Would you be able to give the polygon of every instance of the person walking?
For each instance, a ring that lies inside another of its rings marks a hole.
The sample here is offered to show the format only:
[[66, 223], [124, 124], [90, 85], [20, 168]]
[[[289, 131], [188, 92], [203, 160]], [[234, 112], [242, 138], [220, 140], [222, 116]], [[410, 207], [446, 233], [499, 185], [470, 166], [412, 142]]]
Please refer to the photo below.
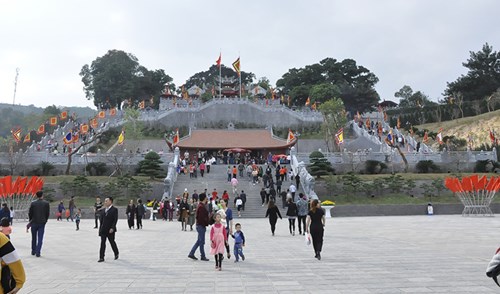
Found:
[[[308, 212], [308, 203], [303, 193], [299, 193], [299, 198], [296, 203], [297, 209], [298, 222], [298, 226], [299, 234], [301, 235], [305, 235], [306, 229], [306, 220]], [[303, 226], [303, 231], [302, 229]]]
[[129, 229], [133, 229], [134, 228], [134, 224], [135, 218], [136, 208], [133, 200], [130, 200], [128, 205], [126, 209], [126, 212], [128, 224]]
[[99, 235], [101, 239], [99, 258], [98, 262], [104, 262], [105, 253], [106, 245], [106, 239], [108, 240], [112, 248], [116, 261], [119, 257], [119, 251], [115, 241], [116, 226], [118, 219], [118, 209], [113, 206], [113, 197], [106, 197], [104, 203], [104, 207], [105, 207], [100, 228], [99, 229]]
[[193, 226], [195, 223], [195, 209], [197, 206], [197, 200], [195, 201], [192, 197], [189, 201], [189, 212], [188, 223], [190, 226], [190, 231], [193, 231]]
[[278, 208], [274, 203], [272, 200], [270, 200], [268, 205], [268, 209], [267, 209], [265, 217], [269, 217], [269, 221], [271, 228], [272, 236], [274, 236], [275, 232], [275, 228], [278, 216], [281, 220], [282, 218], [282, 217]]
[[289, 188], [290, 194], [291, 192], [292, 200], [292, 201], [296, 201], [295, 200], [296, 186], [292, 183]]
[[81, 219], [82, 214], [81, 209], [78, 209], [76, 214], [75, 215], [76, 230], [78, 231], [79, 229], [79, 227]]
[[199, 195], [200, 202], [196, 210], [196, 229], [198, 234], [197, 241], [196, 241], [188, 255], [188, 257], [194, 260], [198, 260], [198, 258], [194, 255], [196, 250], [199, 248], [200, 249], [201, 259], [203, 261], [210, 261], [206, 257], [204, 248], [205, 240], [206, 228], [209, 224], [209, 216], [208, 212], [206, 208], [208, 201], [207, 195], [203, 193]]
[[30, 206], [29, 211], [29, 223], [31, 223], [32, 243], [31, 250], [31, 254], [37, 257], [41, 257], [41, 249], [43, 244], [43, 240], [45, 228], [45, 226], [48, 220], [50, 212], [50, 207], [48, 202], [43, 199], [43, 192], [41, 191], [36, 192], [37, 200], [33, 201]]
[[204, 177], [204, 173], [206, 168], [206, 166], [205, 162], [203, 162], [199, 165], [200, 173], [201, 177]]
[[69, 210], [69, 217], [68, 215], [67, 220], [68, 222], [70, 217], [72, 221], [74, 221], [73, 216], [74, 212], [74, 208], [75, 210], [76, 206], [74, 202], [74, 196], [71, 196], [68, 206]]
[[190, 211], [189, 210], [188, 197], [186, 196], [184, 196], [181, 201], [179, 205], [179, 217], [181, 221], [181, 231], [187, 231], [187, 225]]
[[288, 206], [286, 215], [287, 215], [289, 223], [289, 230], [291, 235], [294, 236], [295, 236], [295, 221], [297, 217], [297, 208], [296, 204], [291, 200], [293, 199], [288, 199]]
[[236, 197], [237, 196], [238, 184], [238, 179], [235, 177], [234, 176], [231, 180], [232, 191], [233, 197]]
[[228, 200], [223, 199], [220, 203], [221, 208], [219, 209], [217, 213], [220, 214], [222, 224], [225, 225], [226, 237], [226, 243], [225, 245], [227, 253], [227, 257], [229, 260], [231, 256], [229, 244], [227, 240], [229, 236], [229, 234], [232, 234], [233, 230], [233, 215], [232, 211], [228, 206]]
[[95, 222], [95, 226], [94, 229], [96, 229], [99, 227], [98, 222], [101, 223], [101, 216], [103, 205], [102, 201], [101, 201], [100, 197], [96, 197], [96, 201], [94, 205]]
[[262, 206], [264, 206], [266, 202], [265, 203], [266, 197], [266, 193], [265, 188], [262, 187], [260, 193], [262, 204]]
[[136, 225], [137, 223], [137, 229], [142, 229], [143, 225], [142, 224], [142, 220], [145, 214], [146, 210], [142, 201], [143, 200], [139, 198], [138, 200], [137, 198], [136, 216], [136, 221], [137, 219]]
[[242, 202], [242, 210], [245, 211], [245, 206], [247, 199], [247, 197], [244, 191], [245, 190], [242, 190], [240, 195]]
[[222, 263], [224, 250], [228, 247], [227, 234], [226, 229], [221, 222], [221, 216], [218, 212], [215, 216], [215, 223], [212, 227], [210, 232], [211, 248], [210, 253], [215, 256], [215, 260], [216, 264], [215, 266], [215, 270], [221, 271], [221, 267]]
[[322, 249], [324, 232], [325, 220], [325, 215], [324, 211], [321, 207], [320, 202], [315, 198], [311, 203], [309, 212], [307, 218], [307, 227], [306, 225], [307, 233], [311, 234], [312, 241], [314, 250], [316, 255], [314, 257], [321, 261], [321, 254]]
[[58, 205], [57, 212], [58, 210], [57, 217], [57, 221], [62, 221], [62, 216], [65, 211], [65, 209], [62, 199]]

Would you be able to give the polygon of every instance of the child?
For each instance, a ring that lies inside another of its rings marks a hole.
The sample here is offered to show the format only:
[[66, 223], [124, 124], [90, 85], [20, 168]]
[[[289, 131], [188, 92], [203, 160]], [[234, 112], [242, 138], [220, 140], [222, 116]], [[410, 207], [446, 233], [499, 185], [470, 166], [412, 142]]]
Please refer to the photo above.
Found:
[[9, 218], [5, 217], [3, 217], [0, 221], [0, 231], [4, 234], [10, 239], [10, 235], [12, 232], [12, 228], [10, 225], [10, 223]]
[[215, 219], [215, 224], [212, 226], [210, 234], [211, 245], [211, 249], [210, 253], [214, 255], [216, 264], [215, 270], [221, 271], [221, 266], [223, 258], [223, 254], [225, 250], [225, 246], [227, 243], [227, 238], [225, 226], [221, 225], [221, 216], [218, 214], [216, 214]]
[[240, 223], [236, 223], [235, 228], [236, 232], [231, 236], [235, 239], [234, 249], [234, 253], [235, 259], [236, 257], [235, 263], [239, 261], [239, 257], [240, 255], [243, 261], [246, 259], [241, 248], [245, 246], [245, 238], [243, 233], [241, 230], [241, 225]]
[[76, 224], [76, 228], [77, 232], [79, 230], [79, 226], [81, 218], [81, 209], [78, 209], [74, 217], [75, 219]]

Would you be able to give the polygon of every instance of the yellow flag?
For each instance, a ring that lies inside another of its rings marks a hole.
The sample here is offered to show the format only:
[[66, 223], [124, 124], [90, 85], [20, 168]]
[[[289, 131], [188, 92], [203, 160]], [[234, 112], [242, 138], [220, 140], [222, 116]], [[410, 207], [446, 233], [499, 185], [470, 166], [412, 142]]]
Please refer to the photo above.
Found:
[[118, 145], [122, 145], [125, 139], [124, 134], [124, 132], [123, 129], [118, 138]]

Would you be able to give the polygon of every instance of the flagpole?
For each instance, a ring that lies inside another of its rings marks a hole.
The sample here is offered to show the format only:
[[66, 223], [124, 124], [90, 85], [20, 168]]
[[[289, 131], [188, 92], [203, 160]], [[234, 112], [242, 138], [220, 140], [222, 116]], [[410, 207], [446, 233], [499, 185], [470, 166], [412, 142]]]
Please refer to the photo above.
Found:
[[242, 88], [241, 75], [241, 56], [239, 56], [239, 83], [240, 87], [239, 92], [240, 100], [242, 97], [242, 90], [241, 86]]
[[[222, 63], [220, 61], [219, 68], [219, 98], [220, 100], [222, 96], [221, 95], [222, 86], [220, 85], [222, 84], [221, 81], [222, 81], [221, 72]], [[221, 58], [221, 54], [220, 52], [220, 56]]]

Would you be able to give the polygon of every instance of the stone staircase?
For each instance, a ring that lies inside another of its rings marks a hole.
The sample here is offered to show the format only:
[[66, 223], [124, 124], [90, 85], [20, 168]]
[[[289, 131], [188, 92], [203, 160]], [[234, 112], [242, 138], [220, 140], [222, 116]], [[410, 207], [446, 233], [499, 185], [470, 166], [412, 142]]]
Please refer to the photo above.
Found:
[[[227, 182], [226, 165], [212, 165], [211, 170], [209, 174], [205, 173], [204, 177], [201, 177], [199, 173], [197, 178], [190, 179], [189, 175], [179, 175], [175, 183], [174, 188], [173, 195], [181, 195], [186, 187], [190, 195], [192, 194], [195, 188], [199, 194], [206, 189], [209, 194], [216, 188], [220, 197], [225, 189], [230, 195], [230, 200], [229, 207], [233, 210], [233, 214], [237, 221], [237, 212], [234, 206], [234, 197], [232, 194], [232, 188], [229, 182]], [[238, 189], [239, 193], [244, 189], [247, 199], [245, 211], [242, 211], [242, 218], [264, 218], [267, 206], [262, 207], [261, 203], [260, 192], [263, 186], [262, 183], [253, 185], [250, 179], [246, 176], [246, 172], [243, 178], [238, 177], [239, 184]], [[277, 198], [277, 205], [280, 209], [283, 218], [285, 218], [286, 210], [282, 208], [281, 198]], [[286, 190], [292, 182], [290, 180], [283, 182], [282, 190]]]

